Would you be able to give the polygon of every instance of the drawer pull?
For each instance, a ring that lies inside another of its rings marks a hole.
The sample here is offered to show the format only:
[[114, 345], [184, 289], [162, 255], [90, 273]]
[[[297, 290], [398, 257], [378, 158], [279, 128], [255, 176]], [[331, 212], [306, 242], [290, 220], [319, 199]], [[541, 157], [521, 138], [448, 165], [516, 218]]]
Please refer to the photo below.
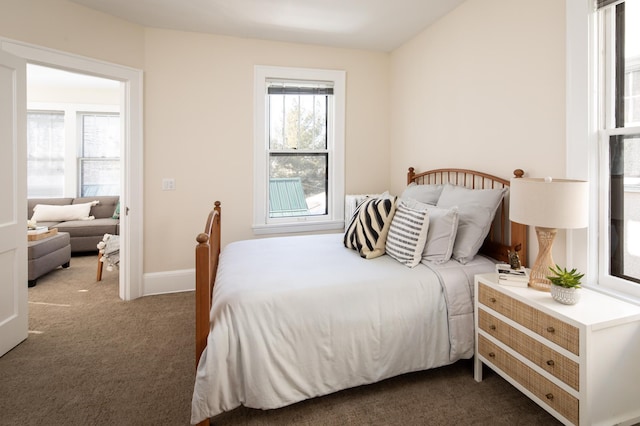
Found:
[[488, 327], [492, 330], [496, 330], [496, 326], [492, 324]]
[[497, 299], [496, 301], [496, 298], [492, 297], [488, 300], [492, 303], [496, 303]]
[[488, 354], [490, 358], [495, 358], [495, 356], [496, 356], [494, 352], [491, 352]]
[[549, 393], [545, 395], [548, 400], [553, 400], [554, 398], [553, 394], [551, 393]]
[[555, 364], [553, 360], [549, 360], [545, 362], [547, 363], [546, 364], [550, 366], [554, 366], [554, 364]]
[[555, 331], [554, 327], [550, 326], [548, 327], [547, 327], [546, 331], [550, 333], [554, 333]]

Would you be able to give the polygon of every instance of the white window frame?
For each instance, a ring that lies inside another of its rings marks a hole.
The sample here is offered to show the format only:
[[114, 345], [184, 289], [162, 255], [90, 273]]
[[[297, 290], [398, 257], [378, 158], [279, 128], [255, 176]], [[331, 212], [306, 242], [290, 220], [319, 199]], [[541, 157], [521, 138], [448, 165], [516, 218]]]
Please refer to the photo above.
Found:
[[[84, 117], [93, 115], [108, 116], [112, 116], [120, 119], [120, 113], [117, 111], [106, 111], [104, 109], [100, 111], [93, 110], [89, 111], [85, 109], [80, 110], [76, 110], [76, 146], [77, 156], [76, 173], [77, 177], [76, 182], [77, 189], [76, 196], [82, 197], [82, 191], [83, 181], [82, 174], [85, 161], [108, 161], [120, 163], [121, 159], [120, 157], [91, 157], [85, 156], [84, 149]], [[110, 194], [113, 195], [120, 195], [118, 194]]]
[[[566, 0], [566, 65], [567, 72], [566, 87], [567, 151], [567, 176], [590, 181], [590, 220], [588, 230], [567, 231], [567, 262], [587, 273], [585, 286], [640, 304], [640, 285], [632, 282], [608, 275], [608, 216], [608, 147], [610, 131], [601, 129], [606, 118], [599, 108], [600, 99], [605, 99], [602, 90], [605, 67], [600, 67], [599, 48], [602, 42], [598, 38], [601, 33], [600, 23], [595, 12], [593, 0]], [[620, 130], [624, 135], [629, 129]]]
[[[610, 52], [615, 48], [613, 38], [609, 33], [609, 46], [597, 49], [599, 56], [595, 59], [598, 67], [600, 86], [597, 92], [601, 112], [598, 116], [598, 130], [600, 175], [599, 179], [600, 185], [599, 232], [600, 236], [598, 248], [598, 283], [603, 287], [640, 298], [640, 284], [623, 279], [609, 274], [610, 266], [610, 212], [608, 207], [610, 198], [609, 171], [609, 146], [611, 137], [629, 135], [640, 134], [640, 127], [615, 128], [614, 110], [609, 93], [614, 91], [612, 75], [615, 71], [614, 57]], [[599, 47], [606, 44], [604, 33], [613, 31], [611, 24], [614, 17], [614, 5], [605, 10], [606, 17], [602, 20], [594, 19], [594, 29], [598, 36], [597, 41]]]
[[[254, 197], [253, 230], [255, 234], [268, 234], [339, 230], [344, 229], [344, 197], [345, 175], [344, 168], [346, 85], [346, 75], [345, 71], [302, 68], [259, 66], [254, 68]], [[327, 139], [329, 156], [328, 173], [328, 181], [327, 214], [316, 216], [302, 216], [279, 218], [269, 218], [268, 209], [269, 160], [268, 141], [268, 124], [267, 87], [268, 81], [277, 79], [300, 81], [324, 81], [333, 83], [333, 108], [328, 111], [329, 125]]]

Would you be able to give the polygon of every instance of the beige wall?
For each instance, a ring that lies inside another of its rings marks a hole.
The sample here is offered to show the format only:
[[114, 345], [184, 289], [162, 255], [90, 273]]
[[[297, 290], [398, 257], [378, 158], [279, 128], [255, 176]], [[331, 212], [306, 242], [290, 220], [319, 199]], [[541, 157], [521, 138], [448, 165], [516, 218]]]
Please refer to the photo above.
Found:
[[[271, 42], [175, 31], [146, 29], [145, 51], [145, 263], [147, 272], [191, 267], [196, 234], [204, 227], [205, 214], [217, 199], [223, 203], [223, 244], [237, 239], [252, 238], [253, 148], [253, 82], [255, 65], [271, 65], [345, 70], [347, 74], [346, 147], [346, 192], [379, 191], [388, 189], [388, 68], [389, 54]], [[162, 177], [176, 178], [176, 191], [161, 191]]]
[[[391, 154], [390, 169], [391, 189], [397, 193], [405, 183], [402, 174], [409, 164], [419, 171], [443, 167], [457, 167], [481, 170], [503, 177], [510, 177], [513, 169], [522, 168], [530, 176], [565, 177], [565, 2], [556, 0], [469, 0], [391, 54]], [[564, 238], [559, 238], [553, 249], [557, 261], [564, 257]], [[537, 253], [536, 239], [532, 234], [531, 253]]]
[[[183, 32], [146, 29], [63, 0], [0, 0], [0, 36], [144, 70], [144, 273], [192, 269], [195, 237], [203, 228], [206, 213], [216, 199], [224, 204], [224, 243], [242, 238], [251, 238], [253, 133], [253, 66], [260, 65], [325, 68], [345, 70], [347, 75], [346, 152], [346, 192], [376, 192], [388, 189], [389, 125], [389, 54], [383, 53], [261, 41]], [[161, 191], [161, 180], [166, 177], [176, 178], [176, 191]]]
[[0, 36], [41, 46], [111, 62], [140, 69], [144, 68], [144, 28], [65, 0], [0, 0]]
[[560, 175], [564, 173], [565, 155], [565, 44], [564, 2], [556, 0], [469, 0], [393, 53], [391, 64], [391, 169], [392, 189], [397, 190], [403, 182], [396, 172], [411, 164], [420, 170], [436, 167], [456, 166], [480, 169], [502, 176], [510, 176], [512, 169], [521, 168], [533, 175]]
[[[205, 212], [217, 198], [224, 203], [224, 242], [251, 237], [253, 108], [252, 89], [254, 64], [341, 69], [347, 71], [346, 192], [402, 191], [407, 166], [423, 169], [452, 166], [477, 169], [508, 177], [514, 168], [524, 168], [531, 176], [565, 175], [565, 2], [556, 0], [469, 0], [391, 54], [233, 38], [194, 33], [147, 29], [63, 0], [0, 0], [0, 36], [145, 70], [144, 221], [145, 273], [193, 268], [194, 237], [202, 229]], [[163, 177], [176, 178], [176, 191], [160, 191]]]
[[120, 105], [120, 92], [119, 88], [111, 89], [98, 89], [94, 88], [72, 89], [63, 89], [41, 86], [28, 85], [27, 98], [28, 105], [33, 102], [58, 104], [59, 103], [76, 104], [107, 105], [118, 108]]

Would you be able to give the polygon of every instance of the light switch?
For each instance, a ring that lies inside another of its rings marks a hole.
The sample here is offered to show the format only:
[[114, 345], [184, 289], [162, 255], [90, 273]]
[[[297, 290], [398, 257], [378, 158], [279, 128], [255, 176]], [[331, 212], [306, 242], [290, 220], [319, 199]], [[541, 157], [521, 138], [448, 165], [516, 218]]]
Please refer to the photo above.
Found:
[[162, 183], [162, 190], [165, 191], [171, 191], [175, 190], [175, 179], [173, 178], [163, 178]]

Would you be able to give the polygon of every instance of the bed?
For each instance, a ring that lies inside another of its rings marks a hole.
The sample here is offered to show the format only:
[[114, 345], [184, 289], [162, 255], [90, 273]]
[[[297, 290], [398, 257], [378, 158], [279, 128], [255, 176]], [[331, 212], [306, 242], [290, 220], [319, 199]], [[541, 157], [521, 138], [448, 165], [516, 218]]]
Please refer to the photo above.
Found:
[[[242, 405], [252, 408], [272, 409], [351, 387], [372, 383], [397, 375], [447, 365], [473, 356], [473, 275], [495, 270], [495, 262], [508, 262], [509, 252], [518, 252], [521, 259], [527, 259], [526, 226], [508, 221], [508, 180], [475, 171], [459, 169], [441, 169], [418, 173], [409, 167], [406, 190], [398, 197], [387, 195], [363, 197], [344, 233], [281, 237], [232, 242], [221, 251], [221, 204], [217, 201], [206, 222], [205, 231], [197, 236], [196, 257], [196, 377], [192, 402], [191, 423], [208, 424], [209, 418]], [[415, 244], [408, 242], [402, 233], [407, 222], [415, 234]], [[525, 174], [516, 169], [515, 178]]]

